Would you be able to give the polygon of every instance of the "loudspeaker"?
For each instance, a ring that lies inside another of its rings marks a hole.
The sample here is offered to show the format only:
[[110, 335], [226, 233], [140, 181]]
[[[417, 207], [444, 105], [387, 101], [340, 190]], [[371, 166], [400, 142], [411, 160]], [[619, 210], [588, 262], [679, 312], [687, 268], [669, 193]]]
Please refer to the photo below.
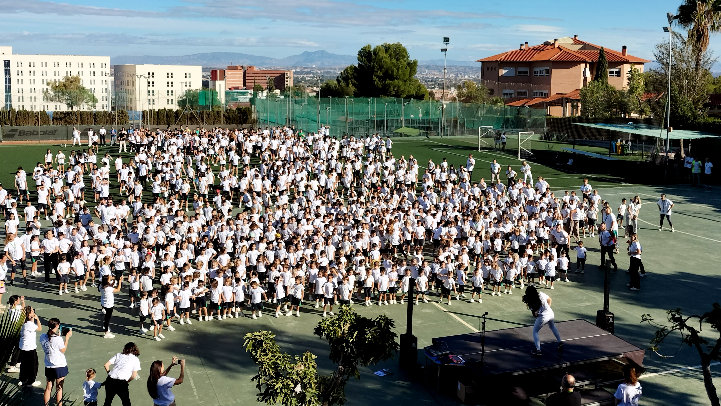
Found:
[[613, 334], [614, 332], [614, 314], [609, 311], [609, 312], [602, 310], [597, 311], [596, 323], [597, 327], [605, 330]]
[[400, 334], [400, 355], [399, 359], [401, 367], [405, 369], [412, 369], [416, 367], [417, 363], [417, 339], [414, 335], [404, 334]]

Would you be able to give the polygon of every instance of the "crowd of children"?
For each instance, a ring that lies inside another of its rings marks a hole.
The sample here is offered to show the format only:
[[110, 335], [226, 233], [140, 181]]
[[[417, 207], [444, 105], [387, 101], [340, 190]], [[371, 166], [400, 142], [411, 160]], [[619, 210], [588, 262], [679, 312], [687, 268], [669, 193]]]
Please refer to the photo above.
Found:
[[[616, 236], [621, 218], [632, 224], [641, 202], [623, 203], [618, 218], [586, 180], [579, 190], [556, 195], [542, 176], [533, 184], [530, 165], [522, 163], [523, 182], [509, 166], [507, 185], [498, 181], [499, 164], [490, 164], [495, 183], [471, 179], [476, 161], [470, 156], [466, 165], [429, 161], [424, 171], [413, 156], [394, 156], [391, 141], [377, 136], [332, 138], [323, 132], [301, 136], [289, 127], [258, 130], [135, 131], [127, 135], [130, 154], [105, 154], [99, 161], [97, 144], [81, 151], [49, 153], [28, 175], [19, 167], [15, 193], [0, 187], [0, 203], [6, 215], [5, 228], [8, 236], [2, 270], [14, 284], [18, 270], [28, 285], [26, 259], [31, 259], [30, 276], [42, 277], [36, 265], [42, 260], [46, 284], [55, 276], [58, 295], [86, 292], [88, 285], [100, 287], [106, 337], [111, 339], [110, 326], [115, 294], [128, 292], [130, 308], [122, 310], [138, 316], [140, 331], [160, 341], [173, 326], [246, 316], [262, 318], [266, 305], [273, 316], [299, 316], [304, 301], [326, 317], [337, 305], [350, 304], [386, 306], [408, 302], [427, 303], [433, 298], [451, 305], [454, 299], [482, 303], [483, 296], [506, 296], [532, 282], [553, 290], [558, 282], [569, 282], [571, 249], [576, 253], [575, 273], [584, 273], [587, 252], [580, 238], [595, 236], [601, 223]], [[41, 239], [43, 217], [52, 223]], [[31, 176], [35, 188], [23, 183], [23, 176]]]

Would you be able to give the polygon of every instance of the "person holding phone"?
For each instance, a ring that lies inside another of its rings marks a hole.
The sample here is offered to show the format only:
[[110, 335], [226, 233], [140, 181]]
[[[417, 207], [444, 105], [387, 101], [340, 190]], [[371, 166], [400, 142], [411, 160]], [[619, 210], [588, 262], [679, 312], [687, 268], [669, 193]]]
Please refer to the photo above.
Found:
[[38, 369], [38, 362], [36, 333], [42, 329], [40, 321], [34, 310], [30, 305], [25, 307], [26, 318], [21, 329], [19, 347], [20, 353], [19, 357], [20, 363], [20, 372], [19, 377], [21, 385], [25, 387], [32, 386], [36, 387], [41, 385], [41, 382], [36, 380]]
[[[184, 381], [185, 359], [178, 360], [178, 357], [173, 357], [170, 365], [165, 369], [162, 360], [157, 360], [152, 363], [150, 369], [150, 374], [147, 381], [147, 386], [148, 392], [153, 400], [154, 406], [176, 406], [175, 397], [172, 391], [172, 386], [179, 385]], [[175, 364], [180, 365], [180, 374], [178, 379], [167, 376], [171, 369]]]
[[63, 390], [64, 380], [68, 373], [67, 361], [65, 356], [72, 333], [70, 328], [61, 328], [60, 320], [56, 318], [51, 318], [48, 322], [48, 332], [41, 335], [39, 340], [45, 354], [44, 360], [45, 364], [46, 387], [44, 393], [44, 405], [49, 403], [53, 387], [56, 387], [56, 406], [62, 406]]

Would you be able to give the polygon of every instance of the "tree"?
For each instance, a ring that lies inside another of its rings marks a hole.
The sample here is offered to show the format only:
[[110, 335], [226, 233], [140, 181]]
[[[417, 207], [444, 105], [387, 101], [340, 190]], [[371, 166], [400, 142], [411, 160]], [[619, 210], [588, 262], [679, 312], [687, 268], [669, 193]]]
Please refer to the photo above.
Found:
[[600, 47], [599, 55], [597, 63], [596, 70], [593, 81], [599, 81], [604, 83], [608, 83], [608, 64], [607, 59], [605, 55], [605, 51], [603, 47]]
[[[672, 37], [671, 56], [671, 63], [669, 67], [668, 43], [663, 42], [656, 45], [654, 56], [660, 67], [649, 72], [646, 81], [647, 92], [668, 95], [668, 69], [671, 69], [671, 118], [672, 126], [677, 127], [694, 123], [707, 117], [705, 105], [708, 100], [708, 91], [712, 78], [710, 69], [715, 61], [705, 52], [701, 59], [700, 71], [695, 68], [694, 53], [692, 43], [680, 33], [674, 32]], [[661, 119], [665, 118], [666, 97], [663, 97], [649, 104], [653, 115]]]
[[64, 104], [71, 110], [82, 107], [84, 105], [94, 108], [98, 100], [90, 90], [82, 86], [81, 80], [79, 76], [67, 76], [60, 80], [55, 80], [48, 82], [48, 89], [44, 90], [43, 97], [45, 101]]
[[460, 102], [467, 103], [501, 104], [503, 103], [501, 98], [489, 96], [488, 87], [470, 80], [464, 81], [456, 87], [457, 93], [457, 97]]
[[276, 88], [275, 87], [274, 78], [270, 77], [268, 77], [267, 80], [267, 89], [269, 92], [273, 92]]
[[645, 93], [645, 86], [644, 77], [638, 69], [632, 67], [628, 73], [628, 86], [626, 92], [627, 105], [630, 112], [635, 113], [642, 116], [648, 114], [648, 109], [643, 100], [643, 97]]
[[709, 44], [710, 38], [710, 33], [721, 31], [721, 1], [717, 0], [686, 0], [683, 4], [679, 6], [677, 13], [675, 17], [680, 25], [688, 29], [688, 38], [691, 44], [694, 64], [694, 68], [697, 72], [702, 69], [702, 61]]
[[192, 90], [188, 89], [183, 95], [178, 98], [178, 105], [181, 109], [187, 107], [191, 109], [198, 110], [202, 108], [216, 108], [218, 109], [222, 107], [218, 96], [218, 92], [212, 89]]
[[331, 80], [326, 82], [321, 86], [320, 91], [321, 97], [337, 97], [354, 96], [354, 89], [350, 86], [338, 80]]
[[245, 334], [244, 346], [251, 358], [259, 367], [258, 373], [251, 379], [256, 382], [258, 400], [267, 404], [310, 406], [320, 405], [324, 406], [341, 405], [345, 402], [345, 385], [351, 377], [359, 378], [359, 368], [372, 365], [392, 357], [398, 349], [393, 320], [384, 315], [371, 319], [357, 314], [348, 306], [342, 306], [338, 315], [321, 320], [314, 329], [314, 334], [328, 342], [330, 349], [329, 358], [337, 365], [335, 370], [329, 375], [318, 374], [314, 355], [307, 351], [299, 356], [292, 356], [282, 352], [275, 341], [275, 334], [265, 331]]
[[[713, 380], [711, 369], [711, 362], [721, 360], [721, 305], [714, 303], [711, 310], [701, 315], [695, 315], [685, 316], [679, 308], [667, 310], [667, 319], [670, 325], [657, 324], [649, 313], [642, 315], [642, 321], [657, 328], [654, 337], [651, 341], [651, 349], [657, 353], [660, 346], [672, 333], [677, 332], [681, 335], [682, 343], [694, 348], [700, 357], [705, 388], [712, 406], [720, 406], [719, 399]], [[714, 332], [718, 337], [713, 342], [701, 335], [704, 323], [711, 326]]]
[[261, 85], [257, 83], [255, 83], [253, 87], [253, 92], [255, 93], [264, 91]]
[[602, 119], [620, 116], [628, 110], [624, 107], [622, 93], [606, 82], [598, 80], [594, 80], [580, 91], [581, 115], [589, 118]]
[[415, 77], [417, 71], [418, 61], [410, 59], [408, 52], [401, 43], [385, 43], [372, 48], [370, 44], [365, 46], [358, 51], [357, 64], [346, 67], [337, 78], [338, 83], [353, 89], [355, 97], [393, 97], [422, 99], [427, 98], [428, 92], [424, 85]]

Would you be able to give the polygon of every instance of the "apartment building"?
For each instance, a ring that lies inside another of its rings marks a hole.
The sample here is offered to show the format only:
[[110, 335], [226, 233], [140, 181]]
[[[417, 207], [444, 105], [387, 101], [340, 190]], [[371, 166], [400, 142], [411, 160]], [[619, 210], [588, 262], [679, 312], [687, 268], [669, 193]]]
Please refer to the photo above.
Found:
[[[577, 35], [544, 42], [539, 45], [529, 46], [527, 42], [518, 46], [520, 48], [477, 60], [481, 63], [481, 80], [493, 94], [503, 97], [508, 105], [547, 109], [548, 114], [556, 116], [568, 116], [580, 114], [580, 89], [587, 85], [595, 77], [601, 46], [580, 40]], [[625, 89], [628, 84], [628, 73], [632, 67], [643, 73], [645, 63], [649, 60], [629, 55], [626, 45], [619, 51], [604, 47], [604, 51], [608, 64], [608, 83], [618, 89]]]
[[48, 83], [55, 80], [61, 80], [67, 76], [76, 76], [80, 77], [82, 85], [90, 90], [97, 99], [97, 103], [94, 107], [87, 105], [81, 106], [80, 110], [94, 110], [109, 111], [111, 97], [110, 66], [110, 56], [90, 56], [72, 55], [14, 54], [11, 46], [0, 46], [0, 60], [3, 70], [3, 85], [0, 89], [0, 109], [8, 109], [39, 111], [64, 111], [68, 110], [67, 106], [61, 103], [48, 102], [44, 100], [43, 92], [48, 88]]
[[130, 111], [164, 109], [178, 109], [178, 98], [184, 95], [187, 90], [200, 90], [202, 86], [202, 67], [198, 65], [166, 65], [144, 64], [127, 64], [125, 65], [113, 65], [114, 93], [114, 103], [118, 108]]

